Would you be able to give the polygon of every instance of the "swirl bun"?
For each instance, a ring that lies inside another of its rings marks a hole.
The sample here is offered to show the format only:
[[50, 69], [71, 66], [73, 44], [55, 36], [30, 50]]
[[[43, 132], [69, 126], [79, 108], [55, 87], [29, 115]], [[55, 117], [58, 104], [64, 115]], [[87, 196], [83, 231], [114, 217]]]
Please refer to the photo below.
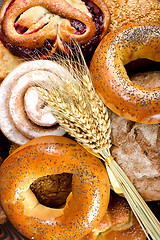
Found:
[[61, 136], [65, 134], [65, 132], [59, 125], [50, 110], [45, 104], [38, 96], [38, 94], [34, 87], [37, 83], [39, 86], [42, 81], [47, 81], [50, 76], [56, 78], [56, 72], [58, 71], [62, 73], [62, 67], [56, 63], [48, 60], [37, 60], [32, 62], [26, 62], [20, 65], [15, 69], [5, 78], [0, 87], [1, 110], [0, 113], [0, 127], [5, 136], [11, 141], [20, 145], [21, 145], [34, 138], [45, 135], [57, 135]]
[[[13, 152], [2, 164], [0, 168], [0, 184], [1, 200], [2, 206], [7, 216], [13, 225], [23, 234], [30, 239], [34, 238], [38, 240], [41, 239], [55, 239], [78, 239], [87, 234], [100, 222], [108, 206], [110, 192], [109, 181], [106, 169], [101, 161], [89, 153], [82, 147], [74, 141], [64, 137], [50, 136], [44, 136], [30, 141]], [[54, 209], [48, 208], [40, 205], [30, 189], [30, 185], [37, 179], [45, 175], [58, 174], [65, 173], [63, 172], [72, 174], [72, 193], [67, 197], [65, 208]]]
[[136, 25], [128, 25], [106, 35], [101, 42], [95, 52], [91, 61], [90, 68], [93, 84], [102, 101], [106, 104], [106, 106], [119, 115], [130, 120], [143, 123], [153, 124], [160, 123], [160, 87], [156, 87], [151, 89], [134, 84], [130, 80], [124, 67], [124, 65], [139, 58], [145, 58], [154, 61], [160, 62], [160, 26], [155, 24], [145, 25]]
[[41, 57], [45, 58], [52, 54], [59, 49], [62, 51], [66, 51], [71, 40], [73, 40], [80, 44], [85, 52], [87, 47], [87, 54], [93, 47], [93, 45], [96, 45], [105, 34], [108, 28], [110, 16], [106, 5], [102, 0], [86, 1], [77, 0], [79, 1], [53, 0], [29, 0], [25, 1], [17, 0], [13, 1], [11, 0], [7, 0], [3, 6], [1, 13], [1, 27], [2, 41], [7, 48], [15, 55], [27, 59], [33, 59]]

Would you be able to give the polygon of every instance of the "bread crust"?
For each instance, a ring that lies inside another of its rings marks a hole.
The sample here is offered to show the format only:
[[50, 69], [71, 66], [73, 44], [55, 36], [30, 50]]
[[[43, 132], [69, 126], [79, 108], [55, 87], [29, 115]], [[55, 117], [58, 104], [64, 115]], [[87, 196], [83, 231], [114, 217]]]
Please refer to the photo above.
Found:
[[[1, 39], [5, 46], [15, 55], [25, 59], [33, 59], [46, 58], [50, 56], [58, 50], [69, 53], [69, 48], [73, 46], [73, 41], [78, 43], [85, 51], [86, 47], [90, 53], [89, 45], [92, 50], [94, 44], [96, 47], [98, 43], [106, 33], [108, 29], [110, 19], [110, 15], [107, 6], [104, 1], [100, 0], [87, 1], [85, 2], [77, 0], [78, 1], [48, 0], [36, 0], [34, 1], [30, 0], [26, 2], [19, 0], [13, 2], [10, 0], [5, 2], [1, 12]], [[99, 14], [97, 19], [96, 14]]]
[[[1, 203], [4, 210], [11, 223], [23, 234], [29, 238], [42, 239], [50, 240], [53, 236], [58, 239], [77, 239], [91, 231], [101, 220], [108, 206], [110, 193], [110, 186], [107, 172], [101, 161], [89, 153], [81, 146], [72, 140], [62, 137], [45, 136], [43, 137], [34, 139], [14, 151], [2, 164], [0, 168], [1, 175], [0, 180]], [[35, 197], [28, 188], [34, 180], [45, 175], [60, 174], [64, 172], [73, 174], [72, 181], [72, 192], [67, 198], [65, 207], [61, 209], [50, 209], [40, 205]]]
[[104, 0], [106, 3], [109, 9], [111, 16], [110, 24], [109, 27], [109, 31], [112, 31], [125, 25], [130, 24], [136, 23], [139, 24], [148, 24], [152, 23], [156, 24], [160, 24], [160, 1], [158, 0]]
[[0, 57], [1, 55], [0, 60], [0, 84], [3, 80], [8, 74], [9, 73], [21, 63], [23, 62], [23, 60], [17, 57], [12, 55], [8, 50], [8, 49], [5, 48], [1, 41], [0, 42]]
[[145, 58], [156, 62], [160, 62], [160, 29], [158, 24], [131, 24], [133, 25], [128, 25], [107, 34], [100, 43], [94, 54], [90, 64], [91, 78], [94, 86], [101, 99], [105, 105], [117, 114], [132, 121], [150, 124], [160, 123], [160, 107], [159, 103], [160, 99], [160, 87], [150, 89], [131, 82], [125, 68], [125, 65], [140, 58]]

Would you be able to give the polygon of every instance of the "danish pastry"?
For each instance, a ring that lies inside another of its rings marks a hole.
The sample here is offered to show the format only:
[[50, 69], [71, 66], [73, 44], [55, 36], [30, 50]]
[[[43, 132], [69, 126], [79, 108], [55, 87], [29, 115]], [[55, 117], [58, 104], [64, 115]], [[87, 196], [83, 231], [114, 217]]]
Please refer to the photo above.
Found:
[[65, 52], [69, 52], [68, 47], [72, 41], [77, 42], [82, 48], [83, 53], [87, 55], [90, 54], [95, 47], [106, 33], [109, 25], [110, 15], [107, 6], [104, 1], [100, 0], [86, 1], [49, 0], [29, 0], [25, 1], [17, 0], [14, 1], [10, 0], [6, 0], [1, 11], [1, 40], [6, 48], [7, 47], [12, 54], [25, 59], [46, 58], [58, 50]]

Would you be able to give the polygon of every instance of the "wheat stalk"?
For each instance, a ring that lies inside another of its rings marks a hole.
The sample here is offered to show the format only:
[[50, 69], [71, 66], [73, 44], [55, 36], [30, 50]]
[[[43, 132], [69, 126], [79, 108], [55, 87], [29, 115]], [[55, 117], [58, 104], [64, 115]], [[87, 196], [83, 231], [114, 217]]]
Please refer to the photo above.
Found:
[[102, 151], [110, 148], [111, 144], [110, 137], [110, 122], [108, 116], [107, 108], [105, 106], [99, 98], [92, 85], [89, 75], [89, 71], [83, 59], [74, 62], [66, 58], [60, 57], [58, 54], [57, 59], [58, 63], [63, 64], [64, 68], [58, 76], [59, 81], [54, 81], [54, 79], [49, 79], [50, 84], [39, 86], [38, 90], [41, 95], [46, 103], [50, 106], [53, 113], [57, 118], [57, 119], [60, 124], [71, 136], [75, 137], [78, 142], [82, 144], [96, 152]]
[[113, 159], [110, 153], [111, 142], [110, 137], [110, 123], [106, 106], [102, 102], [93, 87], [89, 71], [79, 47], [76, 44], [77, 51], [81, 55], [77, 54], [78, 58], [73, 57], [57, 55], [55, 61], [62, 66], [60, 75], [58, 73], [59, 82], [46, 76], [48, 78], [48, 84], [41, 85], [37, 88], [44, 101], [50, 106], [51, 110], [56, 117], [61, 126], [82, 145], [95, 155], [105, 161], [105, 164], [108, 172], [111, 177], [112, 182], [117, 182], [117, 184], [124, 195], [146, 235], [150, 239], [156, 240], [160, 239], [160, 224], [157, 219], [137, 191], [126, 175]]

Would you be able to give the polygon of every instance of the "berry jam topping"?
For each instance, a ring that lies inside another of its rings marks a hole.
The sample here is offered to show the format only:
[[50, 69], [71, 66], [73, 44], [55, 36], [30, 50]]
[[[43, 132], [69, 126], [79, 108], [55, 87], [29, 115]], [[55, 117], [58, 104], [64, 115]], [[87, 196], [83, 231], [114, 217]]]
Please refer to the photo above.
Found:
[[[24, 59], [27, 60], [43, 58], [45, 58], [50, 55], [48, 54], [50, 53], [57, 38], [58, 37], [54, 37], [53, 39], [46, 39], [43, 46], [39, 48], [35, 49], [30, 49], [26, 47], [18, 46], [15, 45], [10, 43], [5, 42], [3, 38], [3, 30], [0, 29], [0, 39], [6, 48], [8, 48], [10, 52], [14, 55]], [[83, 53], [85, 57], [87, 56], [91, 56], [98, 44], [100, 40], [104, 27], [104, 17], [103, 13], [99, 7], [92, 2], [87, 0], [83, 0], [89, 12], [91, 13], [93, 22], [94, 22], [96, 29], [96, 33], [94, 37], [86, 43], [81, 45], [81, 48]], [[69, 19], [71, 26], [75, 28], [76, 30], [75, 34], [80, 35], [84, 34], [86, 30], [86, 28], [85, 24], [77, 20], [73, 19]], [[14, 25], [16, 30], [18, 34], [31, 34], [32, 32], [27, 33], [25, 32], [29, 29], [25, 26], [23, 26], [18, 23], [18, 17], [15, 21]], [[73, 45], [69, 43], [63, 42], [63, 45], [67, 52], [69, 52], [69, 48], [73, 50], [74, 53], [74, 47]], [[6, 11], [14, 4], [14, 0], [13, 0], [7, 8]], [[33, 31], [37, 31], [40, 29], [37, 29]]]
[[[81, 48], [83, 53], [85, 57], [90, 58], [97, 46], [100, 40], [104, 27], [104, 15], [100, 8], [92, 2], [87, 0], [83, 0], [89, 12], [91, 13], [93, 22], [94, 22], [96, 28], [96, 32], [95, 36], [86, 43], [81, 45]], [[80, 22], [76, 20], [74, 20], [74, 26], [77, 31], [78, 28], [79, 32], [76, 34], [83, 34], [85, 29], [81, 28], [79, 24]], [[74, 51], [74, 47], [73, 45], [69, 43], [63, 42], [63, 44], [67, 52], [68, 48], [69, 48]], [[73, 27], [72, 23], [71, 21], [71, 24]], [[75, 23], [76, 21], [76, 25]]]
[[23, 34], [29, 29], [27, 27], [20, 25], [17, 23], [15, 23], [14, 26], [18, 34]]
[[104, 27], [104, 15], [100, 8], [92, 2], [90, 1], [84, 0], [85, 3], [87, 7], [89, 12], [92, 14], [92, 18], [96, 28], [96, 33], [94, 37], [95, 38], [93, 38], [85, 44], [81, 46], [84, 56], [89, 55], [94, 51], [98, 44], [100, 40]]
[[83, 23], [79, 21], [74, 19], [70, 19], [71, 26], [75, 28], [76, 30], [75, 34], [80, 35], [84, 34], [86, 30], [86, 27], [84, 23], [83, 25]]

